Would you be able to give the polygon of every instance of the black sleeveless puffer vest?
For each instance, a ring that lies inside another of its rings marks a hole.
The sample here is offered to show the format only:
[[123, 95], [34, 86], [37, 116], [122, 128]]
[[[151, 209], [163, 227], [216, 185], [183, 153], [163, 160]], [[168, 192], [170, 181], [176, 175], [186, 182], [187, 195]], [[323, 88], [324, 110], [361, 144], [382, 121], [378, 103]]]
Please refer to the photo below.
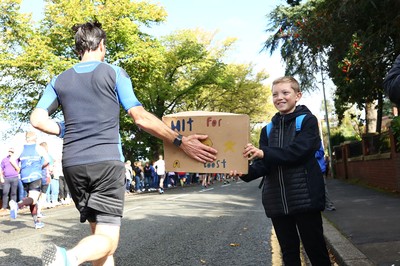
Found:
[[[325, 198], [324, 183], [323, 176], [317, 161], [314, 156], [315, 152], [319, 147], [321, 142], [319, 135], [318, 122], [315, 116], [304, 106], [297, 106], [295, 112], [284, 116], [277, 114], [272, 118], [273, 126], [268, 138], [264, 127], [260, 137], [260, 147], [264, 153], [264, 158], [253, 163], [249, 168], [249, 174], [241, 179], [245, 181], [250, 181], [261, 176], [265, 176], [262, 191], [262, 200], [265, 211], [268, 217], [275, 217], [285, 215], [315, 211], [320, 211], [324, 209]], [[295, 119], [299, 114], [307, 114], [303, 121], [301, 130], [296, 132], [295, 123]]]

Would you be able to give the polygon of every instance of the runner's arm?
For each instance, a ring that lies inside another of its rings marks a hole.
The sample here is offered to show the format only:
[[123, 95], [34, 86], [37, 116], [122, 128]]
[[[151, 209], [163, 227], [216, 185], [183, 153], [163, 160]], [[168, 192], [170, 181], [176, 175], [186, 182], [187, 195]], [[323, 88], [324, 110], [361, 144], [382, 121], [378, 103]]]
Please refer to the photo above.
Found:
[[[173, 143], [174, 139], [178, 136], [178, 133], [174, 131], [158, 118], [144, 109], [134, 93], [132, 84], [130, 79], [126, 72], [122, 69], [117, 69], [118, 76], [117, 87], [117, 94], [120, 102], [128, 113], [139, 127], [148, 133], [166, 142]], [[209, 161], [213, 161], [216, 159], [215, 155], [217, 152], [215, 149], [201, 143], [200, 140], [206, 139], [207, 135], [191, 135], [182, 137], [182, 143], [180, 147], [188, 156], [203, 163]]]
[[[174, 131], [170, 128], [163, 122], [155, 116], [147, 111], [141, 106], [137, 106], [129, 109], [128, 113], [139, 127], [154, 136], [166, 142], [173, 143], [174, 139], [178, 136], [178, 133]], [[208, 135], [196, 135], [183, 136], [182, 143], [180, 147], [188, 156], [200, 162], [204, 163], [208, 161], [214, 161], [216, 157], [217, 150], [201, 143], [200, 140], [206, 139]]]
[[44, 132], [48, 134], [57, 135], [62, 135], [63, 123], [58, 123], [52, 119], [49, 115], [53, 114], [57, 110], [59, 103], [57, 95], [54, 89], [54, 84], [56, 76], [46, 87], [44, 92], [37, 105], [30, 117], [30, 121], [33, 127]]

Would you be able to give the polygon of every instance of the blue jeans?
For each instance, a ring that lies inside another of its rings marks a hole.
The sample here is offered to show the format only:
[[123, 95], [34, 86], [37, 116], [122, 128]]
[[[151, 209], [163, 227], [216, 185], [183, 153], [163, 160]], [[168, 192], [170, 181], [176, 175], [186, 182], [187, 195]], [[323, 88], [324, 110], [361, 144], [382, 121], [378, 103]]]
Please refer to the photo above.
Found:
[[50, 202], [54, 203], [58, 201], [59, 189], [59, 180], [57, 179], [51, 179], [51, 181], [46, 191], [46, 201], [50, 203]]
[[142, 186], [141, 181], [139, 176], [135, 176], [135, 190], [137, 191], [142, 189]]
[[190, 185], [191, 184], [191, 180], [192, 176], [190, 174], [186, 174], [186, 184]]
[[144, 179], [145, 183], [145, 186], [148, 187], [152, 187], [152, 180], [151, 175], [145, 175]]
[[156, 189], [159, 188], [159, 179], [157, 174], [154, 174], [153, 176], [153, 180], [152, 187]]
[[57, 179], [52, 179], [50, 183], [50, 199], [52, 203], [54, 203], [58, 202], [59, 190], [59, 180]]
[[18, 179], [18, 201], [20, 201], [24, 198], [27, 196], [25, 195], [27, 195], [25, 190], [24, 189], [23, 184], [21, 180], [22, 179]]
[[126, 179], [126, 185], [125, 183], [126, 191], [130, 192], [132, 179]]

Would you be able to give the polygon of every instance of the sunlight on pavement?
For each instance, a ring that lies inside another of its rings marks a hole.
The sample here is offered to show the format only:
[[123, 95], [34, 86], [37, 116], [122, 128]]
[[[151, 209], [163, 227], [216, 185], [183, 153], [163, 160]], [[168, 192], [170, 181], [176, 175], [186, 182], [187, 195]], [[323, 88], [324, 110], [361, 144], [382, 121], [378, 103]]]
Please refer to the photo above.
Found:
[[272, 252], [271, 261], [271, 265], [275, 266], [282, 265], [282, 260], [280, 248], [279, 243], [278, 241], [274, 230], [272, 226], [271, 229], [271, 254]]

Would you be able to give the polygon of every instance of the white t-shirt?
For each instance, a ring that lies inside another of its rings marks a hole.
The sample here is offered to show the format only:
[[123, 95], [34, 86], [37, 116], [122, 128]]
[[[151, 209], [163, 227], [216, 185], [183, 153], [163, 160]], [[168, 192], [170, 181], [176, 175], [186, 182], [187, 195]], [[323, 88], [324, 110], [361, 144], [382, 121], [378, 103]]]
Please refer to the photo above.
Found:
[[159, 159], [159, 160], [155, 162], [154, 167], [156, 170], [157, 175], [165, 175], [165, 161], [161, 159]]

